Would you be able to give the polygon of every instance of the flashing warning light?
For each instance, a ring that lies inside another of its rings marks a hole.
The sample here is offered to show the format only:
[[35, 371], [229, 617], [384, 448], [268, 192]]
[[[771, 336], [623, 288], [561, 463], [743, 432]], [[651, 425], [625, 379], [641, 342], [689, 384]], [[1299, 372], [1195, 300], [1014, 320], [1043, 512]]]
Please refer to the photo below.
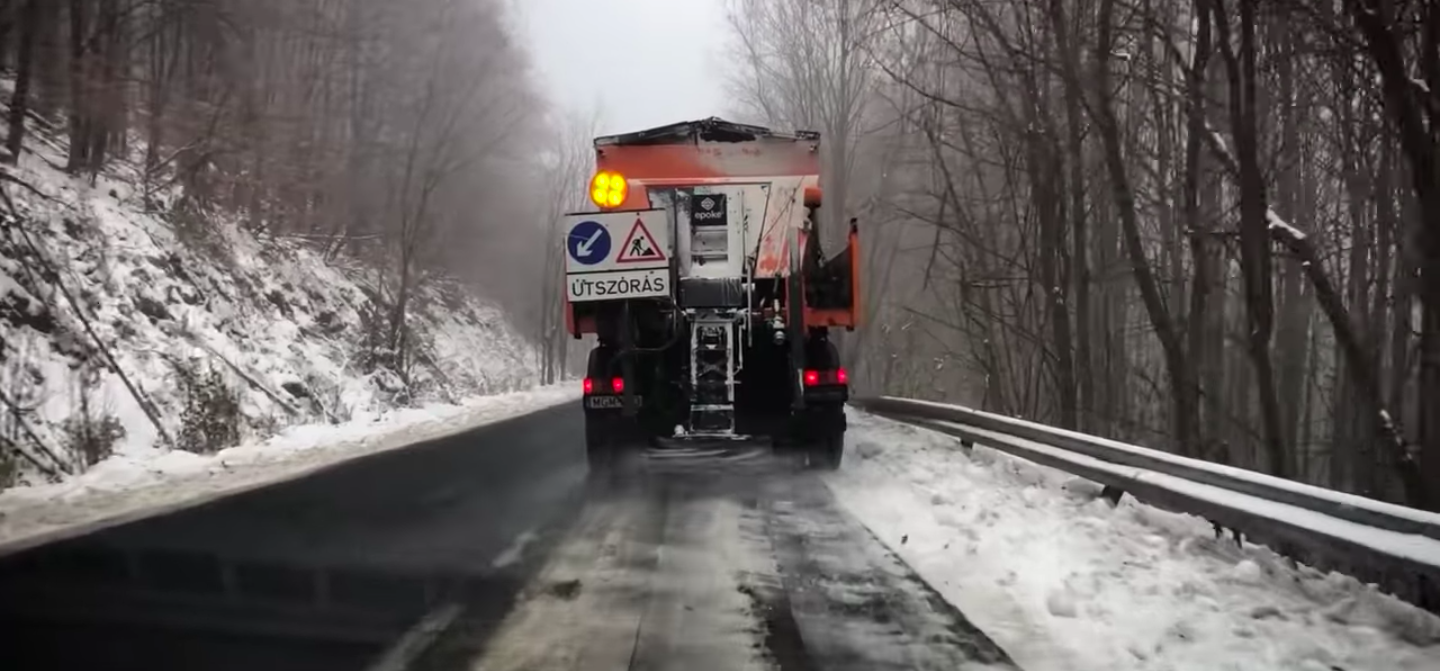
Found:
[[590, 185], [590, 196], [592, 201], [601, 208], [610, 209], [616, 208], [624, 203], [628, 194], [628, 183], [622, 174], [611, 171], [601, 171], [594, 176]]
[[804, 373], [804, 384], [807, 386], [818, 386], [820, 379], [820, 375], [818, 371], [814, 370], [806, 370]]
[[583, 379], [583, 392], [585, 395], [589, 395], [593, 393], [594, 384], [592, 379], [587, 377]]
[[617, 377], [612, 379], [611, 383], [612, 389], [615, 394], [623, 394], [625, 387], [625, 383], [624, 379], [620, 377]]

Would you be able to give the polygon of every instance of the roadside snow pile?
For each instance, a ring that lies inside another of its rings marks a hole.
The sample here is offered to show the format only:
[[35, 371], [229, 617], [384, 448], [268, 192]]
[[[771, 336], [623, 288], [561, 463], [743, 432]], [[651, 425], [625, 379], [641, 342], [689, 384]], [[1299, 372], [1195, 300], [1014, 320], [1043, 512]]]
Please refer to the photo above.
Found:
[[440, 278], [428, 280], [410, 300], [404, 331], [408, 355], [403, 376], [386, 346], [390, 299], [372, 271], [344, 259], [330, 260], [300, 241], [252, 234], [231, 217], [180, 206], [174, 189], [145, 194], [137, 167], [120, 161], [92, 185], [62, 172], [64, 145], [41, 133], [35, 137], [4, 187], [16, 210], [0, 209], [0, 488], [66, 481], [94, 467], [104, 474], [135, 464], [164, 471], [208, 461], [199, 457], [239, 445], [260, 443], [290, 425], [359, 425], [384, 412], [532, 388], [538, 382], [535, 348], [515, 331], [499, 308]]
[[1217, 539], [1204, 520], [1154, 509], [1128, 497], [1114, 509], [1099, 496], [1098, 485], [979, 446], [967, 456], [955, 438], [851, 411], [846, 467], [827, 480], [841, 503], [1029, 671], [1212, 670], [1219, 669], [1325, 671], [1333, 669], [1402, 671], [1440, 668], [1440, 619], [1343, 576], [1298, 567], [1261, 547]]
[[577, 399], [580, 394], [578, 385], [566, 384], [472, 399], [461, 405], [441, 405], [395, 410], [379, 415], [363, 413], [343, 425], [305, 425], [292, 427], [265, 441], [225, 449], [211, 455], [153, 450], [144, 456], [118, 455], [63, 483], [14, 488], [0, 493], [0, 547], [8, 551], [95, 529], [96, 524], [110, 525], [199, 503], [267, 484], [299, 477], [349, 459], [440, 438]]

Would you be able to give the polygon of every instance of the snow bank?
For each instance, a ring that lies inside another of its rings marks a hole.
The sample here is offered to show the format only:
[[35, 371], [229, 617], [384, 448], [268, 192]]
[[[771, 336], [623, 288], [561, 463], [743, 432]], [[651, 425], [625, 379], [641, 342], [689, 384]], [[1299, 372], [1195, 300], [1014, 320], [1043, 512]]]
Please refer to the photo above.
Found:
[[268, 484], [299, 477], [352, 458], [432, 440], [580, 398], [579, 385], [565, 384], [520, 392], [473, 398], [458, 405], [435, 405], [361, 416], [342, 425], [318, 424], [292, 426], [271, 439], [226, 449], [212, 455], [153, 450], [142, 456], [130, 454], [112, 456], [85, 473], [57, 484], [16, 487], [0, 493], [0, 551], [9, 551], [200, 503]]
[[[972, 414], [1044, 434], [1076, 439], [1101, 446], [1112, 452], [1126, 454], [1139, 458], [1128, 463], [1163, 462], [1185, 468], [1213, 473], [1230, 480], [1243, 481], [1271, 491], [1276, 490], [1308, 500], [1332, 503], [1335, 510], [1353, 509], [1406, 520], [1418, 526], [1440, 527], [1440, 513], [1429, 512], [1269, 475], [1255, 471], [1193, 458], [1029, 421], [1019, 418], [967, 409]], [[1072, 451], [1007, 436], [1008, 440], [1018, 440], [1029, 450], [1052, 453], [1067, 459], [1085, 459]], [[1126, 474], [1139, 472], [1136, 468], [1125, 466], [1125, 461], [1107, 462], [1094, 458], [1092, 466]], [[931, 401], [903, 399], [910, 403], [944, 409], [960, 407]], [[1247, 504], [1258, 498], [1221, 489], [1220, 495], [1246, 499]], [[1292, 507], [1265, 500], [1261, 505]], [[1218, 489], [1194, 482], [1192, 488]], [[976, 433], [985, 434], [989, 430], [967, 427]], [[1406, 529], [1401, 536], [1408, 535], [1412, 530]], [[1158, 473], [1148, 477], [1160, 477]]]
[[[962, 427], [975, 441], [994, 446], [1002, 443], [1032, 455], [1041, 455], [1087, 469], [1090, 474], [1107, 473], [1123, 482], [1147, 483], [1198, 501], [1207, 501], [1225, 509], [1248, 512], [1352, 544], [1368, 548], [1377, 553], [1410, 560], [1422, 565], [1440, 566], [1440, 539], [1405, 531], [1395, 531], [1349, 520], [1303, 507], [1177, 476], [1098, 459], [1049, 445], [992, 431], [950, 422], [934, 422], [928, 425], [942, 429]], [[1344, 506], [1382, 511], [1387, 508], [1396, 510], [1399, 517], [1431, 526], [1425, 530], [1431, 534], [1437, 518], [1435, 514], [1283, 480], [1270, 476], [1214, 464], [1212, 471], [1237, 470], [1237, 479], [1278, 481], [1278, 488], [1303, 493], [1299, 488], [1310, 490], [1319, 498], [1338, 502]], [[1158, 460], [1169, 461], [1205, 462], [1156, 453]], [[1137, 451], [1144, 448], [1101, 440], [1118, 449]]]
[[1209, 524], [1197, 518], [1160, 511], [1127, 498], [1115, 509], [1099, 497], [1097, 485], [979, 446], [968, 457], [953, 437], [852, 411], [846, 467], [828, 479], [840, 502], [1029, 671], [1154, 669], [1207, 671], [1221, 669], [1322, 671], [1328, 669], [1401, 671], [1440, 668], [1440, 619], [1345, 577], [1298, 567], [1259, 546], [1237, 547], [1230, 539], [1216, 540]]
[[[12, 174], [30, 187], [4, 185], [17, 210], [0, 210], [0, 371], [0, 488], [19, 486], [60, 495], [100, 483], [150, 482], [157, 471], [179, 477], [206, 472], [216, 461], [204, 455], [223, 449], [228, 464], [253, 449], [285, 450], [310, 432], [353, 437], [346, 427], [372, 427], [375, 416], [402, 418], [436, 404], [458, 404], [468, 398], [531, 389], [538, 381], [536, 348], [516, 331], [500, 308], [439, 277], [426, 282], [412, 302], [408, 324], [413, 353], [406, 380], [378, 360], [374, 325], [387, 316], [377, 304], [376, 272], [349, 259], [329, 257], [302, 241], [254, 233], [226, 214], [178, 215], [174, 189], [145, 194], [135, 165], [119, 160], [92, 185], [62, 173], [64, 144], [38, 131]], [[54, 481], [47, 471], [66, 481], [58, 488], [33, 487]], [[330, 425], [285, 431], [285, 426]]]

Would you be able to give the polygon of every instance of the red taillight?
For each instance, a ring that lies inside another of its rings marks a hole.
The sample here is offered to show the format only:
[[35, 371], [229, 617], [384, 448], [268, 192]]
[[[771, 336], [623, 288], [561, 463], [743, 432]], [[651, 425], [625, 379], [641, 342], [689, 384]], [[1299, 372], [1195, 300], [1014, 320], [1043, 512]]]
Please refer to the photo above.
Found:
[[592, 379], [587, 377], [583, 381], [583, 392], [585, 395], [589, 395], [593, 393], [593, 389], [594, 385]]
[[612, 379], [611, 383], [612, 389], [615, 394], [623, 394], [625, 387], [624, 379], [620, 377], [617, 377]]
[[842, 368], [834, 370], [807, 370], [803, 372], [803, 381], [805, 386], [810, 387], [825, 385], [848, 385], [848, 372]]

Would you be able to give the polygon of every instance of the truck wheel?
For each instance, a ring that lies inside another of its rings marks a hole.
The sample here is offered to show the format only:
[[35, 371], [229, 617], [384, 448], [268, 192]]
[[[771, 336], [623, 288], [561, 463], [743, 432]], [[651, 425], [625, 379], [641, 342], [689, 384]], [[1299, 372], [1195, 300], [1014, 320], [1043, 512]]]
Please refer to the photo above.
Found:
[[612, 440], [602, 423], [597, 421], [587, 419], [585, 429], [585, 435], [587, 462], [591, 472], [596, 473], [604, 472], [609, 470], [613, 461], [613, 449]]
[[834, 471], [840, 467], [844, 449], [844, 438], [847, 426], [843, 405], [824, 405], [810, 407], [794, 428], [798, 451], [805, 455], [810, 468], [820, 470]]
[[809, 460], [811, 467], [818, 470], [831, 471], [838, 470], [841, 465], [844, 449], [844, 430], [827, 432], [810, 445], [809, 452]]

